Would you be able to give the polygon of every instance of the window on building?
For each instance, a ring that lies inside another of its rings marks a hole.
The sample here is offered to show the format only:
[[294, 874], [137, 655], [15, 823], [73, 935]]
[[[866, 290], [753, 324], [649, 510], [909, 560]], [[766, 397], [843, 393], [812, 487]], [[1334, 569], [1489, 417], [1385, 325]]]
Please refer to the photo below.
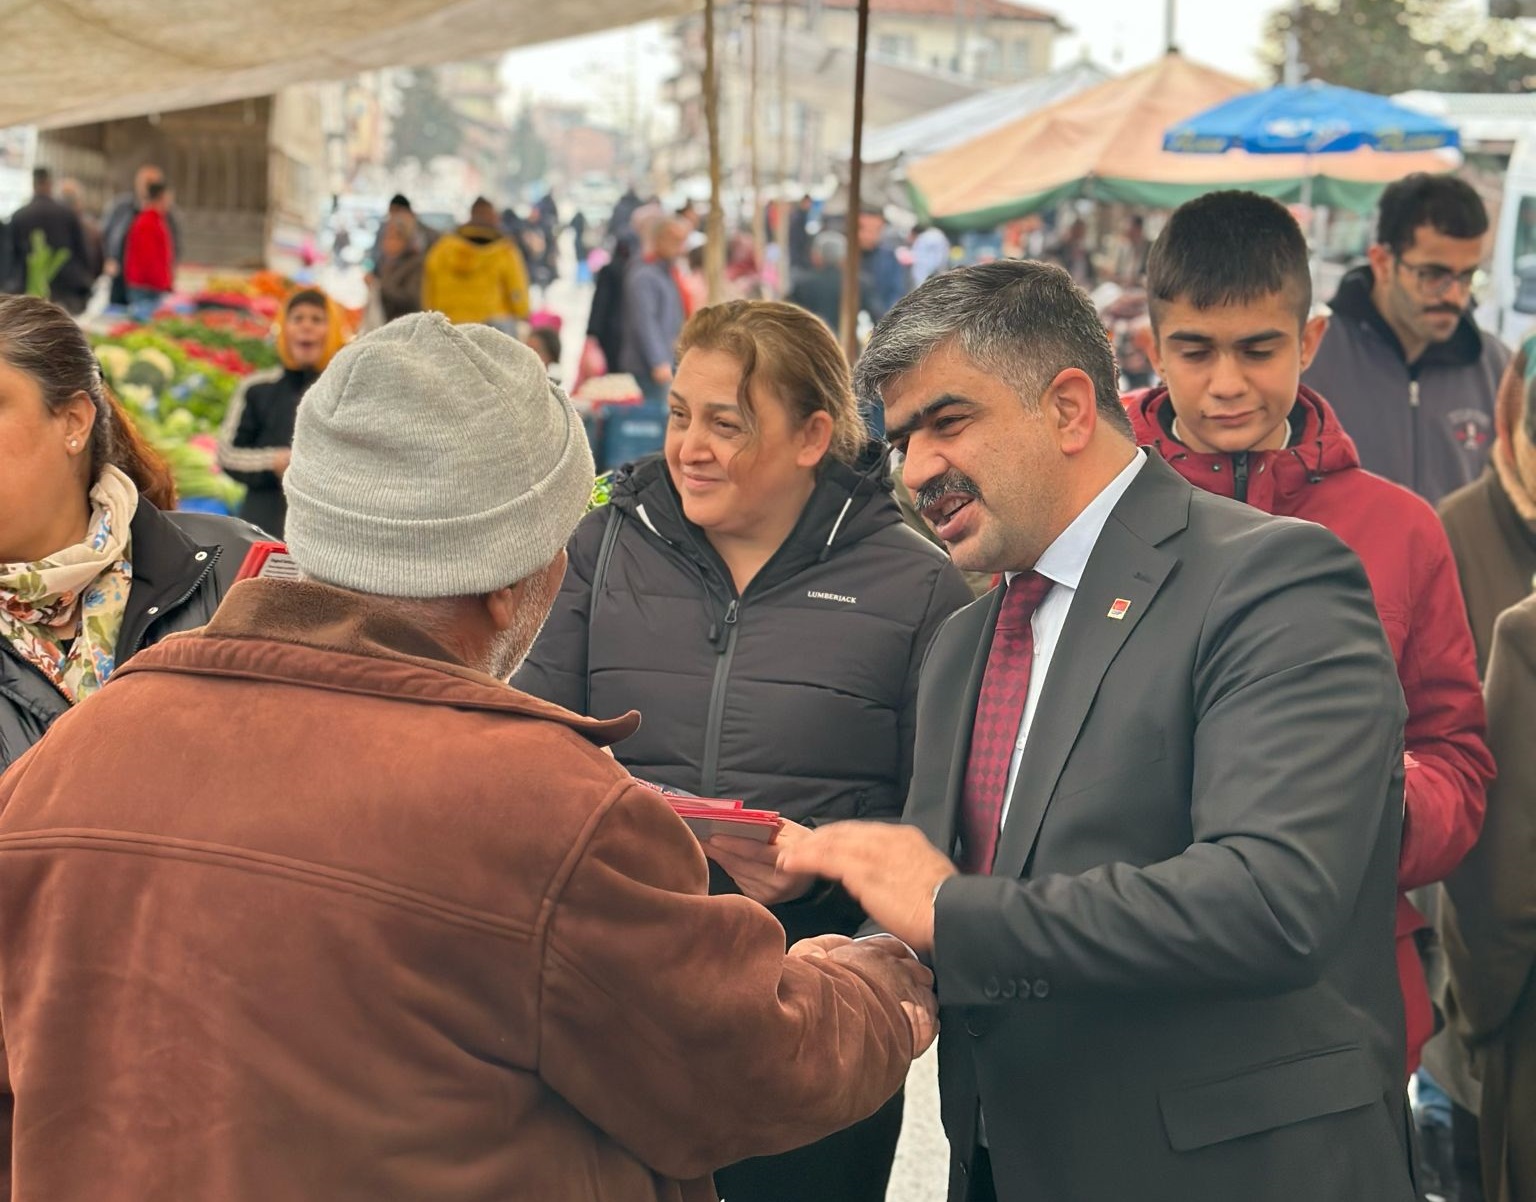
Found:
[[1002, 66], [1002, 45], [996, 38], [980, 38], [973, 46], [973, 76], [979, 79], [994, 79], [1000, 74]]
[[899, 62], [913, 60], [916, 56], [916, 38], [911, 35], [889, 34], [880, 34], [875, 37], [875, 56], [891, 61]]

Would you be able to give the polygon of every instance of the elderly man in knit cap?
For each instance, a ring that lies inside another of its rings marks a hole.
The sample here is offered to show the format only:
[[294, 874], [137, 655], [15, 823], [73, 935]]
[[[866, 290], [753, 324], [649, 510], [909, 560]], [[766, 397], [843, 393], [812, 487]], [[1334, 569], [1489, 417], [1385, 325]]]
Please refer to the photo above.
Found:
[[785, 953], [782, 930], [766, 910], [741, 897], [708, 897], [704, 854], [663, 797], [629, 777], [602, 748], [636, 729], [636, 715], [590, 721], [512, 690], [504, 681], [540, 628], [565, 568], [564, 544], [586, 506], [593, 468], [577, 415], [531, 351], [498, 332], [422, 314], [401, 319], [343, 350], [301, 406], [288, 487], [290, 550], [304, 580], [253, 579], [235, 587], [210, 626], [137, 655], [99, 695], [61, 720], [0, 784], [0, 1196], [19, 1202], [352, 1200], [693, 1202], [716, 1197], [708, 1176], [716, 1166], [810, 1142], [875, 1111], [934, 1035], [930, 976], [895, 941], [825, 938]]

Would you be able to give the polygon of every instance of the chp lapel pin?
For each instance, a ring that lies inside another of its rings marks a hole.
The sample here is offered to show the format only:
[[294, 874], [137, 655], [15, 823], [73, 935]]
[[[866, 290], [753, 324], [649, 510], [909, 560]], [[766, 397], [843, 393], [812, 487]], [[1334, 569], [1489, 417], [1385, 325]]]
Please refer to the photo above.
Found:
[[1109, 619], [1122, 620], [1126, 617], [1132, 602], [1124, 598], [1116, 598], [1106, 614]]

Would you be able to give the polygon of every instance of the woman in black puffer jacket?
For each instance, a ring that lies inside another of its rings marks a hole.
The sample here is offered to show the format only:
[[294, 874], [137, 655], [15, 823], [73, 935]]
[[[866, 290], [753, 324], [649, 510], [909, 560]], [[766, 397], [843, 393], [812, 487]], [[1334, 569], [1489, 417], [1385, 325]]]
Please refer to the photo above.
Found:
[[[665, 452], [617, 473], [609, 504], [589, 515], [571, 540], [569, 571], [547, 626], [513, 684], [529, 692], [594, 716], [641, 709], [644, 724], [614, 752], [637, 777], [700, 795], [743, 799], [749, 807], [777, 810], [789, 821], [780, 839], [792, 839], [809, 826], [842, 818], [898, 818], [910, 776], [917, 675], [925, 650], [941, 623], [972, 596], [946, 555], [904, 524], [887, 477], [883, 447], [868, 440], [852, 394], [846, 361], [827, 327], [803, 310], [779, 303], [740, 301], [700, 311], [681, 334]], [[901, 1117], [900, 1096], [871, 1119], [808, 1149], [731, 1166], [715, 1176], [729, 1202], [781, 1199], [876, 1202], [884, 1196]], [[789, 939], [855, 931], [864, 917], [848, 895], [814, 880], [789, 879], [710, 841], [712, 892], [743, 892], [773, 909]]]
[[176, 498], [168, 467], [140, 438], [104, 386], [94, 354], [79, 327], [63, 310], [39, 298], [0, 297], [0, 772], [22, 756], [57, 718], [105, 684], [116, 667], [141, 647], [207, 622], [260, 532], [242, 521], [209, 515], [170, 513]]

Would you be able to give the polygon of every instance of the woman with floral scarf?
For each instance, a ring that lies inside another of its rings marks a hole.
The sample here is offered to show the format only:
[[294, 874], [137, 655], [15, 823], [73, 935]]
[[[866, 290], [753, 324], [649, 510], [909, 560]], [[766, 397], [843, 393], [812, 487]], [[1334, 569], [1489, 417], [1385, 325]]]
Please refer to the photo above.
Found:
[[176, 500], [169, 469], [142, 441], [104, 385], [94, 354], [79, 327], [62, 309], [36, 297], [0, 297], [0, 771], [19, 758], [58, 717], [102, 688], [119, 664], [140, 647], [208, 621], [258, 533], [244, 522], [209, 515], [169, 513]]

